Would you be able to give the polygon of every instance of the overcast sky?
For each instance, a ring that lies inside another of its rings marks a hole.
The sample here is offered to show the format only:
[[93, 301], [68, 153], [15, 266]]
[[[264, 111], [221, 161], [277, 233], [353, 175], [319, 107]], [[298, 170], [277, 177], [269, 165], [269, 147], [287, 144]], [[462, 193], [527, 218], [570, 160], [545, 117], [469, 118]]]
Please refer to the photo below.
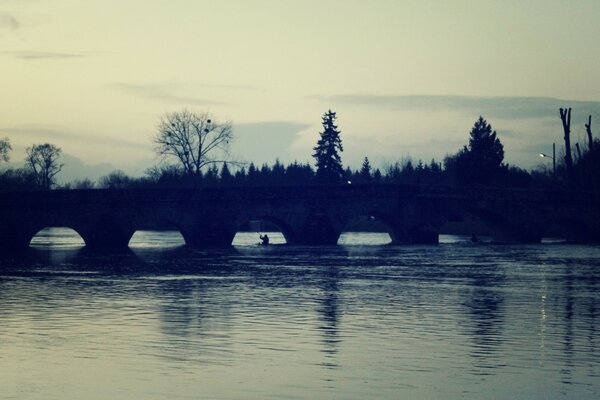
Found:
[[557, 107], [573, 106], [573, 129], [576, 140], [583, 141], [586, 115], [593, 114], [600, 133], [600, 1], [518, 1], [290, 0], [162, 0], [0, 0], [0, 137], [9, 136], [14, 146], [13, 161], [22, 160], [24, 146], [50, 141], [86, 164], [108, 164], [134, 174], [155, 161], [151, 139], [161, 113], [185, 108], [213, 113], [217, 120], [232, 120], [238, 139], [233, 148], [237, 159], [262, 162], [276, 159], [307, 161], [318, 138], [321, 116], [328, 108], [337, 112], [344, 145], [343, 162], [357, 167], [364, 155], [381, 165], [404, 157], [441, 159], [467, 143], [469, 130], [480, 114], [492, 124], [505, 146], [506, 161], [528, 168], [540, 163], [537, 153], [562, 145], [562, 130]]

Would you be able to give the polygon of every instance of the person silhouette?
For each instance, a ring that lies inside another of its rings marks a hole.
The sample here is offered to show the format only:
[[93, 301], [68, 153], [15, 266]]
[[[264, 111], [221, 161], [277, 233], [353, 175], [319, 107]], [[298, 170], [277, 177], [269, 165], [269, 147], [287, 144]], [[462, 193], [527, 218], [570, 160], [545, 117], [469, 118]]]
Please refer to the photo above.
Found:
[[267, 234], [263, 235], [259, 235], [259, 236], [261, 240], [261, 244], [267, 246], [265, 245], [269, 245], [269, 238]]

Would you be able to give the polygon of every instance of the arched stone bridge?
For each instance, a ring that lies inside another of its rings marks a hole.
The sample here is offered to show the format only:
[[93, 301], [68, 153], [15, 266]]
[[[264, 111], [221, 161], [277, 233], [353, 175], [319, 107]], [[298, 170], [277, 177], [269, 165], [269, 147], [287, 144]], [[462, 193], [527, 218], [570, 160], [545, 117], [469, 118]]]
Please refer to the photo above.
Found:
[[265, 220], [279, 226], [288, 244], [330, 245], [335, 244], [348, 221], [358, 216], [372, 216], [386, 224], [394, 244], [437, 243], [439, 229], [447, 220], [459, 220], [469, 214], [479, 217], [493, 229], [497, 240], [526, 243], [539, 242], [548, 226], [558, 224], [563, 227], [569, 240], [581, 242], [600, 242], [600, 193], [580, 192], [552, 192], [481, 188], [462, 188], [396, 185], [355, 185], [314, 186], [237, 187], [190, 189], [110, 190], [59, 190], [47, 192], [9, 192], [0, 194], [0, 250], [5, 251], [26, 247], [40, 229], [56, 226], [68, 227], [77, 231], [89, 247], [100, 249], [125, 248], [136, 229], [178, 229], [188, 245], [202, 247], [229, 246], [240, 227], [250, 220]]

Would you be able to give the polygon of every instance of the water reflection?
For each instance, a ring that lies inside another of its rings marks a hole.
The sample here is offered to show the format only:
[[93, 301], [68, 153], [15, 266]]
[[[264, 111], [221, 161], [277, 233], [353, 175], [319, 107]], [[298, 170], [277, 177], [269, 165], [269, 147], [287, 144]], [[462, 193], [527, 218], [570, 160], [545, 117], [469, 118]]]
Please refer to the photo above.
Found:
[[326, 367], [334, 368], [338, 366], [335, 356], [338, 350], [338, 345], [340, 341], [338, 333], [338, 327], [340, 316], [338, 301], [338, 290], [339, 270], [337, 266], [327, 266], [323, 272], [320, 284], [321, 293], [319, 297], [317, 309], [316, 310], [319, 315], [319, 323], [318, 328], [322, 334], [323, 352], [326, 356], [326, 361], [322, 364]]
[[[0, 260], [0, 358], [3, 365], [12, 365], [0, 374], [3, 396], [21, 398], [21, 385], [35, 375], [38, 386], [31, 386], [30, 398], [169, 398], [168, 387], [182, 398], [454, 398], [526, 398], [596, 398], [600, 368], [597, 349], [598, 294], [600, 278], [600, 248], [581, 246], [475, 246], [456, 240], [436, 246], [345, 246], [318, 248], [285, 246], [255, 247], [255, 238], [240, 236], [241, 244], [225, 251], [200, 251], [183, 247], [163, 248], [140, 245], [118, 255], [95, 254], [83, 248], [32, 248], [21, 256]], [[75, 387], [95, 388], [96, 392], [69, 390]], [[352, 241], [369, 240], [369, 235]]]
[[166, 336], [165, 341], [171, 344], [163, 348], [162, 355], [167, 358], [182, 361], [196, 360], [198, 362], [226, 362], [226, 356], [231, 346], [231, 301], [228, 297], [228, 293], [220, 291], [216, 280], [204, 279], [199, 276], [180, 276], [178, 277], [152, 278], [160, 293], [156, 294], [161, 300], [159, 308], [160, 322], [160, 332]]
[[467, 313], [471, 320], [469, 332], [473, 344], [471, 352], [472, 357], [477, 359], [476, 367], [484, 368], [483, 373], [488, 374], [488, 368], [497, 368], [501, 366], [493, 355], [501, 348], [504, 336], [502, 331], [504, 316], [504, 296], [500, 287], [504, 281], [503, 274], [498, 271], [499, 267], [493, 264], [486, 263], [472, 266], [474, 271], [471, 276], [465, 304]]
[[564, 314], [564, 335], [563, 342], [564, 366], [561, 372], [562, 382], [565, 384], [572, 384], [573, 354], [573, 317], [574, 309], [573, 286], [573, 278], [571, 268], [566, 268], [564, 276], [564, 289], [563, 291], [565, 295]]

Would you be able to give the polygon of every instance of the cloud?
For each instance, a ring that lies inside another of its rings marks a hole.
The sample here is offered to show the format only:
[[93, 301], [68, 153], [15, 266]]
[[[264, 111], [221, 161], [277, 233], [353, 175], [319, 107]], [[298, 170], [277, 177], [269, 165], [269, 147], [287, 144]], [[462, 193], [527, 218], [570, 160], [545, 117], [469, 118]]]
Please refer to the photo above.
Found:
[[21, 23], [12, 15], [4, 12], [5, 13], [0, 13], [0, 30], [3, 30], [16, 31], [21, 27]]
[[[308, 124], [286, 121], [269, 121], [234, 125], [234, 139], [231, 150], [233, 156], [242, 160], [250, 160], [257, 164], [261, 164], [265, 162], [273, 163], [277, 158], [284, 162], [290, 162], [294, 160], [292, 146], [297, 139], [300, 132], [308, 128]], [[275, 153], [273, 149], [277, 149]]]
[[200, 84], [189, 83], [169, 82], [171, 83], [156, 83], [144, 84], [122, 83], [115, 83], [108, 86], [112, 88], [139, 97], [164, 102], [188, 105], [225, 105], [229, 103], [212, 99], [203, 98], [196, 95], [197, 92], [206, 93], [238, 91], [252, 91], [260, 89], [252, 86], [238, 85]]
[[79, 158], [66, 153], [63, 153], [60, 158], [60, 162], [64, 164], [64, 166], [58, 177], [59, 183], [64, 183], [71, 182], [77, 179], [89, 178], [93, 181], [98, 181], [100, 177], [107, 175], [118, 168], [113, 165], [108, 163], [90, 164], [85, 163]]
[[87, 57], [87, 55], [80, 53], [49, 52], [43, 51], [0, 51], [0, 54], [5, 55], [12, 56], [17, 59], [30, 61], [33, 60], [45, 60], [49, 59], [60, 60], [72, 59], [83, 58]]
[[[59, 184], [62, 184], [74, 181], [74, 180], [88, 178], [97, 182], [100, 177], [104, 176], [117, 169], [115, 166], [109, 163], [103, 163], [91, 164], [85, 163], [79, 158], [64, 152], [60, 155], [59, 162], [65, 165], [57, 176]], [[12, 159], [11, 162], [5, 165], [8, 168], [21, 168], [25, 167], [25, 163], [17, 158], [18, 159]]]
[[502, 129], [498, 134], [503, 138], [518, 139], [522, 139], [526, 137], [527, 136], [524, 132], [515, 130], [507, 129]]
[[207, 105], [223, 105], [224, 103], [212, 100], [204, 99], [179, 93], [175, 87], [168, 85], [158, 84], [150, 85], [128, 84], [123, 83], [111, 85], [119, 90], [138, 97], [164, 102], [180, 104]]
[[563, 107], [572, 107], [573, 111], [581, 115], [600, 114], [600, 101], [582, 101], [540, 97], [489, 97], [426, 95], [383, 95], [355, 94], [353, 95], [336, 95], [327, 97], [319, 96], [311, 96], [310, 98], [336, 104], [376, 107], [392, 110], [432, 112], [448, 111], [472, 115], [480, 114], [487, 118], [510, 119], [535, 119], [558, 118], [558, 108]]
[[14, 127], [4, 127], [0, 128], [0, 135], [15, 135], [19, 137], [23, 137], [32, 138], [36, 140], [48, 142], [57, 141], [66, 141], [78, 143], [92, 144], [106, 146], [118, 146], [137, 149], [141, 147], [146, 147], [151, 148], [151, 144], [143, 144], [118, 138], [101, 136], [70, 131], [67, 129], [41, 125], [22, 125]]

